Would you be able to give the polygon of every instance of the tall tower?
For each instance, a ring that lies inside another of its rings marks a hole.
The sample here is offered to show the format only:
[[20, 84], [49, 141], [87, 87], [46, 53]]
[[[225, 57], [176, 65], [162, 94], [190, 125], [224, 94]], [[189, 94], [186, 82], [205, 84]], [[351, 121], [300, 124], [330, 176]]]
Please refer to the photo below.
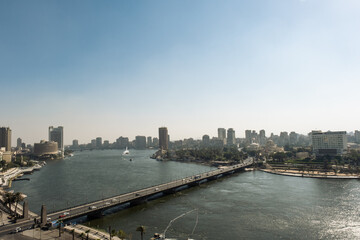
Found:
[[49, 141], [53, 141], [58, 143], [58, 149], [62, 151], [64, 150], [63, 139], [63, 128], [64, 127], [60, 126], [56, 128], [55, 128], [52, 126], [50, 126], [49, 129]]
[[167, 150], [168, 148], [169, 142], [168, 131], [166, 127], [160, 127], [159, 130], [159, 149], [163, 150]]
[[266, 142], [265, 130], [260, 130], [259, 137], [259, 139], [260, 137], [259, 142], [261, 146], [265, 146]]
[[224, 144], [226, 144], [226, 132], [225, 128], [218, 128], [218, 138], [223, 141]]
[[22, 144], [22, 140], [23, 139], [19, 138], [17, 140], [17, 147], [18, 149], [21, 148]]
[[251, 130], [245, 130], [245, 136], [246, 142], [247, 144], [251, 144], [252, 143], [251, 140]]
[[9, 127], [5, 128], [6, 127], [1, 127], [0, 130], [0, 148], [4, 146], [6, 151], [11, 151], [11, 129]]
[[231, 128], [230, 127], [227, 131], [227, 145], [235, 145], [236, 143], [235, 135], [235, 131]]

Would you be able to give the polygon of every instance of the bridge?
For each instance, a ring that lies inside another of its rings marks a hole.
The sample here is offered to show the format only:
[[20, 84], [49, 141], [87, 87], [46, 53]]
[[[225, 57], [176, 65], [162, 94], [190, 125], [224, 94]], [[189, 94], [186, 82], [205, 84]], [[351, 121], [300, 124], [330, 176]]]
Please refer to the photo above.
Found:
[[[170, 182], [149, 187], [132, 192], [127, 193], [80, 205], [48, 213], [47, 217], [51, 217], [51, 221], [58, 220], [67, 221], [84, 216], [100, 217], [105, 210], [121, 205], [129, 203], [131, 206], [140, 204], [144, 202], [154, 195], [159, 195], [159, 196], [173, 193], [185, 188], [196, 186], [203, 182], [215, 180], [223, 176], [229, 175], [240, 171], [253, 164], [253, 158], [248, 158], [239, 164], [223, 167], [207, 172], [191, 176], [176, 180]], [[0, 227], [0, 234], [3, 234], [12, 230], [19, 226], [23, 228], [29, 227], [34, 223], [33, 219], [27, 220], [15, 224], [11, 224], [11, 230], [6, 226]], [[42, 221], [47, 221], [43, 219]]]

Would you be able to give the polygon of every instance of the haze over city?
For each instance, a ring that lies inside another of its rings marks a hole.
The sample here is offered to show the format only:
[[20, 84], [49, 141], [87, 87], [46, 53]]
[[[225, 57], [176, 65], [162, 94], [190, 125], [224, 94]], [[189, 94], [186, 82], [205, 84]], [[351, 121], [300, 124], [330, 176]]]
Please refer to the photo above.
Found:
[[13, 145], [19, 136], [29, 144], [47, 138], [49, 126], [65, 126], [65, 144], [70, 144], [74, 138], [85, 144], [97, 136], [113, 141], [120, 136], [132, 138], [137, 135], [157, 136], [158, 127], [167, 126], [172, 140], [189, 137], [200, 138], [204, 133], [216, 137], [218, 127], [234, 128], [238, 137], [244, 137], [245, 129], [265, 129], [268, 136], [271, 132], [290, 131], [306, 134], [312, 130], [341, 130], [352, 131], [359, 128], [360, 113], [356, 109], [359, 102], [360, 74], [360, 34], [358, 30], [360, 3], [356, 1], [305, 1], [201, 1], [31, 1], [0, 1], [0, 85], [2, 99], [0, 125], [11, 127]]

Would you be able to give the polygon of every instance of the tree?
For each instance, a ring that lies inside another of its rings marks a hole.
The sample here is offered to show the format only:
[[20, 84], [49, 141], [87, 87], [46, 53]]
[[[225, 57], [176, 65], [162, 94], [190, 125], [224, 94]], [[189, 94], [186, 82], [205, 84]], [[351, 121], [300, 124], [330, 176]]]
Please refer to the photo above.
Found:
[[85, 236], [85, 233], [83, 231], [80, 235], [80, 236], [82, 240]]
[[90, 239], [89, 238], [89, 235], [90, 229], [89, 229], [84, 232], [88, 235], [86, 235], [86, 240]]
[[124, 240], [127, 236], [127, 235], [123, 230], [119, 230], [117, 233], [117, 235], [120, 239]]
[[110, 233], [110, 239], [115, 236], [117, 235], [117, 233], [115, 229], [113, 229]]
[[14, 194], [10, 192], [7, 192], [3, 195], [4, 199], [4, 203], [7, 204], [8, 204], [10, 212], [10, 215], [12, 215], [12, 211], [11, 206], [14, 202], [15, 204], [15, 194]]
[[71, 232], [72, 236], [72, 240], [75, 240], [75, 229], [72, 229]]
[[58, 224], [59, 232], [59, 237], [61, 237], [61, 226], [63, 222], [64, 221], [60, 220], [58, 222], [59, 226]]
[[14, 201], [16, 202], [15, 209], [15, 216], [17, 216], [17, 209], [18, 203], [24, 200], [24, 198], [22, 194], [23, 193], [17, 192], [14, 194]]
[[145, 230], [145, 226], [142, 226], [142, 225], [138, 227], [137, 226], [136, 231], [139, 231], [141, 235], [141, 240], [143, 240], [143, 238], [146, 228]]

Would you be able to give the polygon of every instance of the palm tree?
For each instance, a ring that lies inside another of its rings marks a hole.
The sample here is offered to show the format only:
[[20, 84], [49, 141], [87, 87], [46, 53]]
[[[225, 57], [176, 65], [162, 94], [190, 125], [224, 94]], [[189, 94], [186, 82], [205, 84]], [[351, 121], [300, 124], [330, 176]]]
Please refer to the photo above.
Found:
[[75, 240], [75, 229], [72, 229], [71, 232], [72, 236], [72, 240]]
[[60, 220], [58, 222], [59, 226], [58, 224], [59, 230], [59, 237], [61, 237], [61, 226], [63, 222], [64, 221]]
[[85, 236], [85, 233], [83, 231], [80, 235], [80, 236], [82, 240]]
[[17, 192], [14, 194], [14, 199], [16, 203], [15, 208], [15, 216], [17, 216], [17, 207], [18, 203], [24, 200], [24, 198], [22, 194], [23, 193]]
[[137, 226], [136, 231], [139, 231], [141, 235], [141, 240], [143, 240], [143, 238], [146, 228], [145, 230], [145, 226], [142, 226], [142, 225], [138, 227]]
[[111, 229], [113, 230], [110, 232], [110, 239], [113, 237], [117, 235], [117, 233], [115, 229]]
[[119, 230], [117, 233], [117, 235], [120, 239], [124, 240], [127, 236], [127, 235], [123, 230]]
[[14, 194], [10, 192], [7, 192], [3, 195], [5, 204], [8, 204], [9, 205], [10, 215], [12, 215], [12, 211], [11, 207], [12, 203], [16, 202], [15, 201], [15, 196]]
[[89, 239], [89, 234], [90, 230], [89, 229], [84, 232], [87, 234], [86, 237], [87, 240]]

